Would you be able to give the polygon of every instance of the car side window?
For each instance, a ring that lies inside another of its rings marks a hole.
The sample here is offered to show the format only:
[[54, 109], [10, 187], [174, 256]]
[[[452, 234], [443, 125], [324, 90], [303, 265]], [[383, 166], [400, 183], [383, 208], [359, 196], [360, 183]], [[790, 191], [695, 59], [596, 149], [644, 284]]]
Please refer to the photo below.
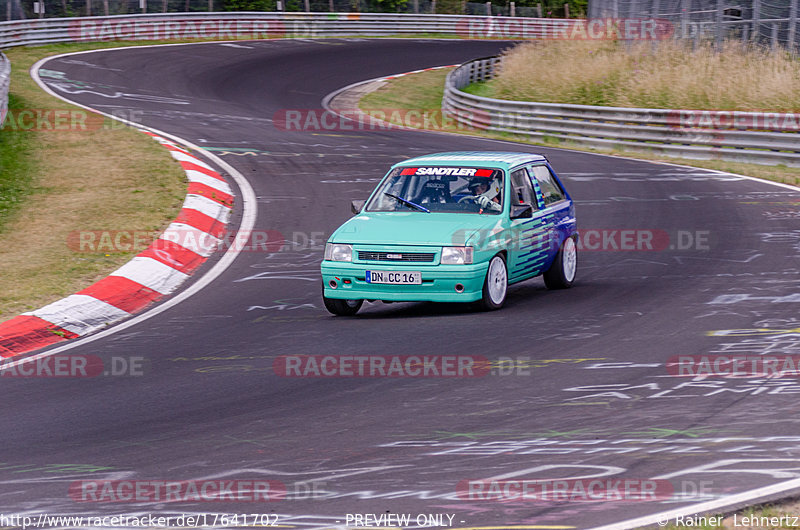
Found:
[[528, 204], [532, 206], [534, 210], [538, 209], [538, 206], [530, 179], [525, 169], [523, 168], [511, 173], [512, 191], [512, 202], [518, 204]]
[[554, 203], [565, 199], [564, 194], [547, 166], [543, 165], [536, 165], [531, 168], [535, 177], [539, 184], [543, 196], [545, 207], [546, 207]]

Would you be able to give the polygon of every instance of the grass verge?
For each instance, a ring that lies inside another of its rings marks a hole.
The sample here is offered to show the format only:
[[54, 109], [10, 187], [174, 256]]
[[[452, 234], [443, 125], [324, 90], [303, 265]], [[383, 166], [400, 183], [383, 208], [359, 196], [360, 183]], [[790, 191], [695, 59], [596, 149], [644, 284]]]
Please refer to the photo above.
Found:
[[773, 51], [761, 47], [744, 46], [739, 42], [727, 42], [719, 51], [710, 43], [696, 45], [695, 49], [682, 41], [664, 41], [655, 46], [650, 42], [628, 45], [615, 41], [572, 41], [552, 41], [546, 44], [527, 42], [505, 52], [498, 73], [487, 85], [488, 96], [502, 99], [559, 103], [632, 107], [742, 111], [763, 110], [774, 112], [796, 112], [800, 107], [800, 62], [797, 57], [782, 50]]
[[[23, 132], [10, 130], [0, 132], [0, 232], [22, 202], [30, 194], [32, 186], [32, 174], [34, 170], [35, 161], [31, 153], [30, 142], [26, 141], [31, 138]], [[10, 113], [16, 113], [27, 107], [26, 103], [14, 94], [10, 94], [8, 107]]]
[[33, 310], [77, 291], [104, 277], [131, 258], [136, 252], [76, 252], [68, 243], [78, 232], [95, 230], [160, 231], [178, 214], [185, 192], [185, 174], [164, 148], [142, 133], [107, 120], [87, 117], [86, 124], [102, 124], [82, 131], [80, 126], [66, 131], [31, 130], [21, 125], [17, 113], [31, 109], [83, 111], [46, 94], [30, 78], [29, 69], [38, 60], [46, 56], [72, 51], [119, 46], [116, 42], [96, 45], [56, 45], [33, 48], [16, 48], [5, 52], [12, 64], [10, 101], [12, 108], [4, 129], [0, 131], [0, 271], [0, 321], [5, 321], [22, 312]]
[[[438, 119], [436, 130], [458, 133], [543, 146], [567, 148], [581, 151], [631, 157], [639, 159], [679, 164], [740, 174], [788, 184], [800, 185], [800, 168], [790, 168], [783, 166], [769, 166], [712, 160], [696, 160], [668, 157], [645, 153], [632, 153], [620, 150], [601, 150], [579, 146], [556, 139], [545, 139], [545, 141], [534, 141], [526, 136], [475, 130], [444, 124]], [[434, 111], [441, 108], [444, 80], [450, 69], [443, 69], [406, 76], [392, 80], [377, 90], [368, 94], [361, 99], [359, 106], [363, 111], [384, 112], [388, 109]], [[390, 120], [395, 123], [404, 124], [397, 119]], [[402, 112], [396, 115], [402, 117]]]

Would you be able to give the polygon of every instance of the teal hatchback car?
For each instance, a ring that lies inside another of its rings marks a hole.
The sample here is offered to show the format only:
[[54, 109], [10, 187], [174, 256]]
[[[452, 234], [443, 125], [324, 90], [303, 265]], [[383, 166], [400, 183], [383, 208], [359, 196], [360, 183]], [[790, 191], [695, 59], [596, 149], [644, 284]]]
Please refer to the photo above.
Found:
[[352, 201], [354, 216], [335, 231], [327, 242], [321, 267], [324, 305], [334, 315], [355, 315], [365, 300], [456, 302], [477, 302], [486, 310], [500, 309], [506, 300], [507, 286], [542, 274], [548, 289], [569, 288], [575, 280], [577, 267], [577, 228], [573, 201], [545, 157], [535, 154], [504, 152], [455, 152], [428, 155], [407, 160], [393, 166], [366, 201]]

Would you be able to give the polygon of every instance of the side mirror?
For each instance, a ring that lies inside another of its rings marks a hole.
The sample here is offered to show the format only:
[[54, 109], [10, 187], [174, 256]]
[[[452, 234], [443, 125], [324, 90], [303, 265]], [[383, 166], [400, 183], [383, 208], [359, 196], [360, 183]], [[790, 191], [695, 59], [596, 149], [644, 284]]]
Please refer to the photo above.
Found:
[[512, 204], [510, 211], [510, 218], [512, 219], [533, 218], [533, 210], [531, 205], [527, 204]]
[[351, 210], [353, 214], [358, 214], [364, 207], [366, 201], [364, 200], [355, 200], [351, 201]]

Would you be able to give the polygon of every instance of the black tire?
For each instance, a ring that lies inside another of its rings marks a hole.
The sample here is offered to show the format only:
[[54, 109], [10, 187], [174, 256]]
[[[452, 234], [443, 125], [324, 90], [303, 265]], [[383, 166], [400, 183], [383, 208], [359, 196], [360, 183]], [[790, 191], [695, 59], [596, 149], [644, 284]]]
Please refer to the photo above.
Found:
[[483, 295], [479, 306], [486, 311], [499, 310], [504, 304], [506, 299], [508, 284], [507, 266], [504, 257], [499, 253], [490, 261], [483, 287]]
[[358, 312], [363, 303], [363, 300], [356, 300], [334, 299], [325, 297], [324, 292], [324, 283], [322, 287], [323, 292], [322, 296], [325, 307], [332, 314], [339, 316], [353, 316]]
[[548, 289], [565, 289], [571, 287], [575, 281], [577, 270], [577, 249], [574, 238], [567, 238], [562, 244], [556, 257], [550, 267], [543, 275], [545, 284]]
[[334, 299], [328, 298], [323, 295], [323, 301], [326, 309], [331, 313], [338, 316], [353, 316], [358, 312], [363, 303], [363, 300], [356, 300]]

